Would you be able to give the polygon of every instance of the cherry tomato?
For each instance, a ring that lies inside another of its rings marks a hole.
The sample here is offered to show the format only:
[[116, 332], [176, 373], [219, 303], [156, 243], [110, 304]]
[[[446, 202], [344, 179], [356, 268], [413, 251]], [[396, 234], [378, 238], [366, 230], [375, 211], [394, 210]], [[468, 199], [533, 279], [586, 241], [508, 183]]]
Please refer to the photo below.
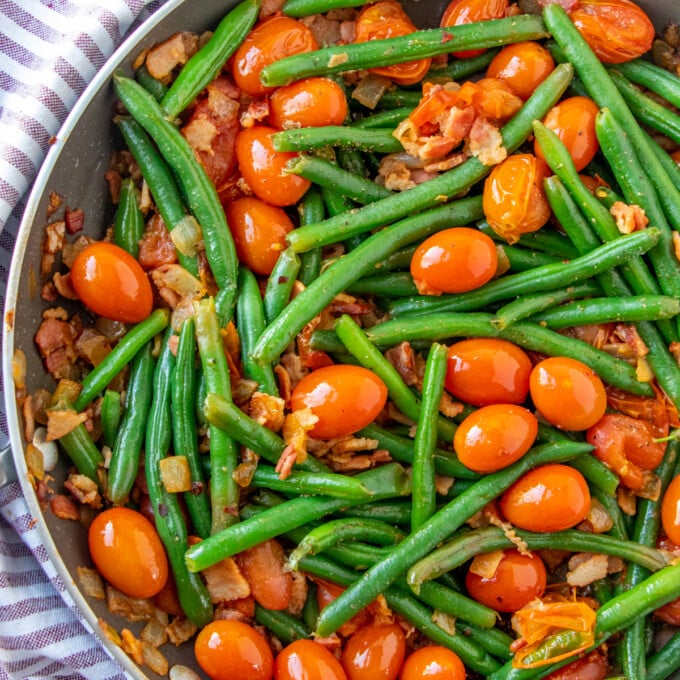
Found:
[[489, 65], [486, 73], [487, 77], [499, 78], [509, 85], [514, 92], [524, 100], [528, 99], [537, 87], [554, 69], [555, 65], [551, 53], [539, 43], [531, 41], [527, 41], [506, 46], [495, 56]]
[[341, 661], [349, 680], [396, 680], [403, 663], [406, 649], [405, 636], [401, 627], [397, 623], [388, 625], [372, 624], [358, 629], [346, 642], [342, 654]]
[[84, 248], [76, 257], [71, 268], [70, 275], [73, 286], [80, 299], [91, 311], [100, 316], [125, 323], [135, 323], [143, 320], [151, 313], [153, 304], [153, 294], [150, 282], [138, 262], [125, 250], [114, 244], [106, 242], [95, 242]]
[[271, 272], [281, 252], [286, 246], [286, 235], [295, 227], [284, 210], [253, 197], [242, 197], [226, 205], [225, 210], [230, 230], [232, 234], [239, 259], [255, 273], [267, 277]]
[[[383, 39], [407, 35], [415, 31], [416, 27], [399, 3], [395, 0], [378, 0], [377, 2], [368, 4], [358, 14], [355, 21], [355, 43], [360, 43], [378, 39]], [[417, 83], [425, 76], [430, 67], [431, 59], [427, 58], [414, 61], [401, 63], [386, 67], [369, 69], [373, 73], [390, 78], [397, 83], [404, 85], [409, 85]]]
[[565, 357], [550, 357], [538, 363], [532, 370], [530, 377], [530, 393], [535, 406], [549, 423], [561, 429], [578, 431], [587, 429], [597, 423], [605, 413], [607, 401], [604, 385], [598, 375], [590, 368], [578, 360]]
[[327, 648], [309, 639], [301, 639], [295, 641], [286, 647], [277, 655], [274, 665], [274, 680], [347, 680], [347, 676], [341, 664]]
[[[452, 0], [445, 10], [440, 23], [440, 27], [447, 27], [473, 23], [479, 21], [502, 18], [509, 6], [508, 0]], [[453, 52], [453, 55], [458, 58], [463, 58], [477, 56], [485, 52], [485, 49]]]
[[231, 62], [233, 78], [239, 88], [251, 97], [261, 97], [273, 89], [265, 87], [260, 80], [260, 73], [264, 67], [294, 54], [308, 52], [318, 49], [318, 44], [309, 28], [295, 19], [284, 16], [273, 16], [263, 21], [254, 27], [234, 54]]
[[654, 616], [668, 624], [674, 626], [680, 626], [680, 597], [659, 608], [654, 611]]
[[447, 648], [437, 645], [429, 645], [420, 648], [408, 656], [403, 666], [400, 676], [400, 680], [465, 680], [466, 676], [465, 667], [457, 654]]
[[345, 93], [336, 82], [328, 78], [315, 77], [297, 81], [289, 85], [278, 88], [270, 97], [270, 108], [269, 119], [272, 126], [281, 129], [293, 127], [319, 127], [329, 125], [341, 125], [346, 119], [348, 108]]
[[534, 443], [538, 432], [538, 422], [535, 416], [525, 408], [512, 404], [491, 404], [483, 407], [472, 413], [462, 421], [456, 431], [453, 442], [454, 448], [461, 462], [470, 469], [482, 473], [490, 473], [504, 468], [520, 459]]
[[447, 390], [458, 399], [476, 406], [482, 406], [495, 403], [505, 403], [520, 404], [525, 400], [529, 390], [529, 378], [532, 368], [530, 359], [522, 349], [508, 341], [490, 338], [478, 338], [456, 342], [448, 348], [448, 363], [445, 384]]
[[289, 160], [297, 156], [295, 152], [278, 152], [273, 147], [271, 135], [277, 131], [269, 126], [258, 125], [241, 130], [236, 139], [236, 155], [241, 175], [258, 198], [274, 206], [285, 207], [296, 203], [310, 186], [309, 180], [294, 174], [285, 174], [286, 165]]
[[199, 665], [211, 680], [272, 680], [274, 661], [272, 652], [264, 637], [251, 626], [243, 622], [235, 620], [220, 619], [207, 624], [197, 635], [194, 647], [195, 655]]
[[505, 550], [493, 576], [489, 578], [478, 575], [468, 570], [466, 577], [466, 587], [471, 597], [477, 601], [499, 612], [514, 612], [520, 609], [534, 599], [542, 596], [546, 586], [547, 575], [544, 563], [535, 553], [525, 555], [514, 549]]
[[493, 278], [497, 267], [497, 253], [495, 244], [490, 237], [474, 228], [458, 227], [437, 232], [425, 240], [416, 250], [411, 261], [410, 269], [420, 295], [438, 295], [442, 293], [460, 293], [478, 288]]
[[[319, 611], [323, 609], [340, 596], [344, 592], [344, 588], [332, 582], [316, 579], [316, 598]], [[369, 623], [372, 617], [366, 608], [360, 610], [346, 623], [338, 630], [339, 634], [346, 637], [352, 634], [359, 628]]]
[[502, 494], [500, 501], [501, 512], [512, 524], [522, 529], [538, 532], [553, 532], [572, 528], [581, 522], [587, 515], [590, 509], [591, 501], [589, 490], [583, 475], [573, 468], [560, 464], [550, 464], [535, 468], [521, 477]]
[[546, 680], [603, 680], [609, 676], [609, 665], [606, 653], [599, 648], [584, 656], [574, 661], [546, 676]]
[[650, 19], [638, 5], [628, 0], [580, 0], [569, 14], [576, 27], [601, 61], [608, 63], [622, 63], [641, 56], [650, 50], [655, 36], [655, 29]]
[[676, 476], [671, 482], [667, 488], [662, 501], [661, 510], [662, 525], [666, 534], [671, 541], [676, 544], [680, 544], [680, 476]]
[[97, 515], [91, 524], [88, 533], [88, 545], [93, 562], [105, 580], [122, 592], [131, 597], [138, 598], [149, 598], [159, 593], [165, 585], [168, 578], [168, 561], [161, 541], [153, 525], [142, 515], [134, 510], [122, 507], [113, 507]]
[[384, 407], [387, 399], [387, 389], [381, 379], [366, 368], [350, 365], [332, 365], [315, 370], [300, 380], [291, 394], [291, 409], [298, 410], [309, 407], [319, 419], [310, 433], [313, 438], [328, 439], [346, 436], [353, 433], [371, 423]]
[[292, 572], [284, 570], [286, 561], [283, 549], [280, 543], [274, 539], [269, 539], [242, 552], [237, 557], [237, 563], [244, 577], [248, 582], [253, 598], [263, 607], [270, 610], [280, 611], [287, 608], [291, 599], [292, 589]]
[[522, 234], [530, 233], [538, 230], [547, 222], [551, 214], [551, 209], [543, 188], [543, 180], [551, 174], [545, 162], [530, 154], [512, 154], [493, 168], [483, 187], [483, 210], [489, 224], [495, 232], [512, 244], [517, 241]]
[[[594, 157], [599, 147], [599, 143], [595, 131], [595, 120], [599, 110], [597, 105], [590, 97], [576, 96], [563, 100], [551, 109], [546, 116], [543, 122], [548, 128], [554, 131], [567, 148], [578, 171], [586, 167]], [[534, 141], [534, 151], [537, 157], [544, 159], [539, 143]]]

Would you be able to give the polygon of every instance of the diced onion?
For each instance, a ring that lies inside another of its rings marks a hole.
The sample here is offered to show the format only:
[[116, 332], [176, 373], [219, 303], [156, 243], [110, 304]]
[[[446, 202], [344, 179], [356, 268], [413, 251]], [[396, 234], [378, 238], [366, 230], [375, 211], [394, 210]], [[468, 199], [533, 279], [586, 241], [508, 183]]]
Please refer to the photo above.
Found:
[[189, 257], [196, 255], [203, 237], [201, 227], [193, 216], [187, 215], [171, 230], [171, 238], [177, 250], [183, 255]]

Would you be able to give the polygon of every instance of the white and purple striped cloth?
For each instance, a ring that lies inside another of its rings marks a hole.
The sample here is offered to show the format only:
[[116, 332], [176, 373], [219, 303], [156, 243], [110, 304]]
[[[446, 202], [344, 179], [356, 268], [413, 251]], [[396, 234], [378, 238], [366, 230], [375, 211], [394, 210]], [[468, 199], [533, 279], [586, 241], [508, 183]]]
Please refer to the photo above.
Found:
[[[48, 149], [50, 138], [57, 133], [67, 114], [88, 83], [129, 31], [163, 4], [164, 0], [0, 0], [0, 309], [4, 309], [5, 290], [11, 255], [26, 196]], [[22, 496], [20, 486], [15, 482], [0, 489], [0, 679], [59, 678], [63, 679], [124, 680], [126, 674], [108, 654], [83, 622], [49, 560]], [[7, 425], [4, 409], [0, 403], [0, 448], [7, 446]]]

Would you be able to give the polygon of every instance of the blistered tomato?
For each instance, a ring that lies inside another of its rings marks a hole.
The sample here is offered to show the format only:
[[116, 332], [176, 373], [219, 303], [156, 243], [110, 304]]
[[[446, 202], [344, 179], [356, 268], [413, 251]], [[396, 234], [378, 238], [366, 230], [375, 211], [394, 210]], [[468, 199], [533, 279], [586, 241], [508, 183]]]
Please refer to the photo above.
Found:
[[95, 517], [88, 531], [88, 545], [93, 562], [105, 580], [122, 592], [131, 597], [138, 598], [152, 597], [162, 590], [168, 578], [168, 562], [164, 548], [154, 526], [142, 515], [134, 510], [122, 507], [115, 507], [104, 511]]
[[387, 399], [387, 389], [382, 380], [372, 372], [362, 367], [350, 365], [332, 365], [315, 370], [300, 380], [291, 394], [291, 408], [296, 411], [309, 407], [319, 420], [310, 432], [311, 437], [323, 439], [330, 439], [349, 435], [371, 423], [384, 407]]
[[358, 629], [346, 642], [342, 654], [341, 661], [349, 680], [396, 680], [403, 663], [406, 648], [404, 632], [398, 624], [381, 625], [373, 624]]
[[506, 46], [494, 57], [487, 69], [487, 77], [499, 78], [509, 85], [515, 94], [525, 100], [531, 96], [536, 88], [554, 69], [555, 63], [548, 49], [536, 42], [528, 41]]
[[152, 312], [153, 296], [151, 285], [147, 276], [137, 261], [129, 253], [118, 246], [107, 242], [95, 242], [84, 248], [76, 257], [71, 268], [70, 275], [73, 286], [83, 304], [99, 316], [126, 323], [135, 323], [143, 320]]
[[591, 499], [587, 484], [582, 474], [573, 468], [560, 464], [550, 464], [535, 468], [524, 475], [504, 492], [500, 500], [500, 508], [504, 516], [514, 525], [522, 529], [537, 532], [551, 532], [569, 529], [580, 523], [590, 512]]
[[298, 155], [293, 152], [279, 152], [274, 149], [271, 137], [277, 130], [268, 126], [258, 125], [241, 130], [236, 139], [236, 156], [241, 175], [257, 197], [274, 206], [283, 207], [296, 204], [310, 186], [310, 181], [295, 174], [286, 174], [286, 163]]
[[269, 120], [272, 126], [281, 129], [295, 127], [317, 127], [329, 125], [341, 125], [345, 120], [348, 110], [347, 101], [343, 90], [336, 82], [328, 78], [316, 77], [299, 80], [289, 85], [277, 88], [270, 98], [270, 107]]
[[195, 655], [199, 665], [211, 680], [271, 680], [274, 662], [272, 652], [266, 640], [251, 626], [241, 621], [221, 619], [211, 622], [201, 629], [196, 638], [194, 647]]
[[418, 649], [408, 656], [403, 666], [400, 676], [400, 680], [465, 680], [466, 674], [465, 667], [457, 654], [447, 648], [437, 645], [428, 645]]
[[[493, 19], [502, 18], [509, 6], [508, 0], [452, 0], [445, 10], [440, 23], [441, 27], [455, 26]], [[482, 54], [484, 49], [453, 52], [452, 54], [458, 58], [472, 57]]]
[[503, 556], [497, 566], [493, 576], [485, 577], [468, 570], [465, 582], [468, 592], [473, 599], [499, 612], [514, 612], [522, 608], [532, 600], [542, 596], [546, 586], [547, 575], [545, 566], [540, 558], [535, 554], [523, 554], [516, 550], [503, 550]]
[[302, 639], [295, 641], [283, 649], [276, 657], [274, 667], [274, 680], [347, 680], [347, 676], [340, 663], [327, 648], [309, 639]]
[[257, 603], [269, 610], [279, 611], [287, 608], [290, 602], [292, 591], [292, 573], [285, 568], [286, 560], [284, 552], [280, 543], [274, 539], [269, 539], [250, 548], [238, 554], [236, 559], [240, 570], [250, 586], [251, 594]]
[[578, 431], [587, 429], [594, 425], [605, 413], [607, 401], [604, 385], [598, 375], [591, 369], [580, 361], [565, 357], [551, 357], [538, 363], [532, 370], [530, 378], [530, 393], [535, 406], [549, 423], [561, 429]]
[[270, 274], [281, 252], [286, 246], [286, 235], [295, 227], [284, 210], [253, 197], [242, 197], [226, 205], [225, 210], [229, 227], [233, 237], [239, 260], [257, 274], [265, 276]]
[[444, 293], [457, 293], [476, 289], [492, 279], [497, 269], [497, 253], [495, 245], [491, 238], [478, 230], [464, 227], [458, 227], [440, 231], [426, 239], [416, 250], [411, 261], [410, 270], [420, 294], [437, 295]]
[[530, 359], [522, 349], [508, 341], [489, 338], [478, 338], [460, 341], [451, 345], [448, 350], [448, 361], [445, 385], [447, 390], [458, 399], [476, 406], [498, 403], [522, 404], [529, 392], [529, 378], [532, 368]]
[[295, 19], [284, 16], [273, 16], [256, 25], [235, 52], [231, 61], [234, 80], [239, 88], [251, 97], [260, 97], [272, 90], [264, 86], [260, 80], [260, 73], [264, 67], [294, 54], [308, 52], [318, 49], [318, 44], [309, 28]]
[[665, 532], [669, 539], [675, 544], [680, 545], [680, 476], [673, 479], [667, 488], [662, 501], [662, 525]]

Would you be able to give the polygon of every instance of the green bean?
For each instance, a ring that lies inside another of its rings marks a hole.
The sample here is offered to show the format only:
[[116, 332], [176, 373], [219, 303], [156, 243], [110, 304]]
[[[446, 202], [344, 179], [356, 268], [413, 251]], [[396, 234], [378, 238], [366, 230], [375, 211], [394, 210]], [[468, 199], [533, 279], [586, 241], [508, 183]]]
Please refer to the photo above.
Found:
[[458, 81], [464, 79], [486, 70], [489, 65], [498, 52], [498, 49], [487, 49], [484, 53], [473, 57], [451, 59], [445, 66], [434, 65], [428, 72], [426, 79], [435, 81], [447, 79]]
[[113, 236], [114, 243], [125, 250], [137, 259], [139, 244], [144, 231], [144, 218], [140, 208], [138, 192], [131, 178], [124, 178], [121, 182], [118, 205], [114, 225]]
[[[300, 227], [301, 226], [321, 221], [325, 218], [325, 208], [322, 196], [318, 187], [311, 186], [307, 191], [298, 205]], [[299, 279], [305, 286], [309, 286], [319, 275], [321, 270], [322, 254], [322, 249], [318, 248], [307, 251], [300, 256], [301, 261], [299, 275]]]
[[413, 296], [418, 294], [416, 285], [410, 272], [387, 272], [361, 278], [346, 289], [348, 293], [359, 296], [368, 295], [372, 295], [380, 297], [395, 298]]
[[309, 631], [314, 629], [319, 610], [319, 606], [317, 596], [317, 589], [316, 584], [312, 581], [308, 579], [307, 592], [307, 596], [301, 614], [303, 622]]
[[255, 609], [254, 618], [256, 622], [265, 627], [285, 645], [291, 644], [294, 640], [309, 638], [310, 632], [305, 623], [298, 618], [285, 611], [279, 611], [267, 609], [255, 602]]
[[339, 517], [350, 517], [372, 519], [377, 519], [392, 524], [402, 526], [410, 525], [410, 519], [411, 505], [410, 501], [393, 500], [395, 501], [385, 501], [378, 503], [371, 503], [342, 510], [336, 513]]
[[649, 145], [657, 159], [671, 179], [672, 182], [676, 184], [680, 183], [680, 168], [667, 151], [651, 136], [645, 133], [645, 137]]
[[83, 411], [86, 407], [111, 381], [150, 339], [165, 329], [168, 324], [170, 315], [167, 309], [156, 309], [143, 321], [131, 328], [112, 350], [82, 381], [82, 388], [73, 405], [76, 411]]
[[619, 477], [603, 463], [592, 455], [587, 455], [569, 462], [569, 465], [579, 471], [589, 483], [590, 481], [592, 487], [600, 490], [611, 498], [614, 498], [616, 493], [619, 482]]
[[83, 474], [98, 484], [100, 483], [99, 472], [100, 465], [104, 463], [104, 458], [92, 439], [85, 426], [81, 423], [69, 433], [59, 438], [59, 443], [69, 458], [75, 466], [79, 473]]
[[374, 269], [382, 273], [395, 270], [409, 269], [412, 258], [419, 244], [415, 244], [407, 247], [401, 248], [374, 265]]
[[102, 400], [100, 416], [103, 437], [106, 444], [112, 447], [116, 439], [121, 419], [121, 393], [107, 389]]
[[145, 64], [144, 64], [135, 70], [135, 79], [148, 91], [152, 94], [157, 101], [161, 101], [168, 89], [166, 85], [156, 78], [151, 75]]
[[413, 110], [420, 102], [423, 94], [419, 91], [406, 90], [399, 88], [391, 88], [384, 92], [377, 104], [377, 108], [388, 110], [407, 107]]
[[132, 362], [130, 377], [126, 393], [124, 415], [114, 443], [109, 467], [107, 497], [115, 504], [120, 505], [126, 501], [139, 472], [140, 455], [144, 442], [144, 427], [147, 420], [152, 397], [152, 388], [155, 364], [155, 360], [152, 354], [152, 341], [148, 343], [137, 353]]
[[680, 632], [676, 632], [664, 645], [664, 646], [646, 660], [646, 673], [644, 677], [648, 680], [665, 680], [670, 677], [680, 666]]
[[385, 153], [404, 152], [400, 141], [393, 135], [391, 130], [376, 129], [372, 130], [364, 130], [360, 128], [345, 126], [325, 126], [321, 127], [294, 128], [277, 132], [271, 137], [274, 149], [280, 152], [303, 151], [330, 146], [345, 146], [355, 149]]
[[357, 7], [364, 4], [364, 0], [285, 0], [282, 10], [286, 15], [294, 17], [303, 17], [327, 12], [332, 9], [341, 9], [351, 7]]
[[[551, 230], [546, 226], [535, 232], [521, 235], [515, 245], [524, 247], [533, 251], [540, 251], [557, 257], [563, 259], [572, 259], [580, 254], [573, 245], [560, 233]], [[478, 229], [496, 241], [506, 245], [506, 240], [495, 232], [486, 221], [481, 221], [477, 226]]]
[[619, 71], [629, 80], [648, 89], [658, 95], [664, 98], [674, 106], [680, 108], [680, 79], [669, 71], [645, 59], [640, 58], [610, 67]]
[[231, 55], [235, 52], [255, 23], [260, 9], [260, 0], [242, 0], [222, 18], [209, 39], [185, 64], [160, 102], [162, 108], [170, 120], [176, 118], [219, 73]]
[[498, 628], [485, 629], [470, 624], [457, 621], [456, 626], [458, 633], [468, 638], [496, 658], [503, 660], [511, 659], [513, 654], [510, 650], [510, 646], [514, 639]]
[[398, 107], [400, 108], [390, 109], [366, 116], [357, 119], [351, 123], [351, 127], [365, 129], [373, 129], [388, 128], [392, 130], [412, 112], [414, 108], [408, 107]]
[[552, 264], [562, 264], [565, 259], [548, 253], [532, 250], [522, 247], [497, 244], [496, 247], [499, 258], [507, 261], [510, 272], [520, 272], [530, 270], [540, 266], [544, 266]]
[[266, 66], [259, 76], [265, 86], [279, 86], [301, 78], [391, 65], [449, 53], [454, 45], [456, 49], [474, 49], [496, 47], [524, 40], [533, 40], [548, 37], [540, 17], [525, 15], [510, 18], [479, 22], [472, 24], [418, 31], [405, 36], [324, 48], [311, 52], [293, 55]]
[[[288, 303], [301, 265], [300, 258], [291, 248], [285, 248], [280, 254], [268, 279], [263, 299], [265, 322], [270, 323], [278, 316]], [[263, 328], [254, 337], [255, 342], [262, 332]]]

